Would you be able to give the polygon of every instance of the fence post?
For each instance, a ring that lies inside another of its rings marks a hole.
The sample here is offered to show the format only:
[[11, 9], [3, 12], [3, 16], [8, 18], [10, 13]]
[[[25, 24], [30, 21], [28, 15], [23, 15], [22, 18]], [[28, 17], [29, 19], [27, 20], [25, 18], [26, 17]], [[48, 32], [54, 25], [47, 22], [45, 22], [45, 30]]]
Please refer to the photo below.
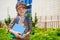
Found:
[[58, 24], [58, 29], [59, 27], [59, 16], [57, 16]]
[[52, 16], [51, 17], [51, 27], [53, 28]]
[[47, 22], [46, 19], [47, 21], [47, 16], [45, 16], [45, 30], [47, 30]]
[[41, 15], [40, 17], [40, 27], [41, 25]]

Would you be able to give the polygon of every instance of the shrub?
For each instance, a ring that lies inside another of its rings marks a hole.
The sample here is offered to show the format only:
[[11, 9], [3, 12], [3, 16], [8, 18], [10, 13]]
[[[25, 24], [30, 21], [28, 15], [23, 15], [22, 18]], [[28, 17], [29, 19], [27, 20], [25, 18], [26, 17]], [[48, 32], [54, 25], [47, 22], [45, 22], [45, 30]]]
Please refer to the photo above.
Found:
[[0, 28], [0, 40], [11, 40], [9, 36], [9, 33], [7, 33], [6, 26], [2, 27], [4, 28]]
[[0, 21], [0, 27], [2, 27], [2, 21]]
[[9, 25], [11, 21], [10, 15], [7, 19], [5, 19], [6, 26], [7, 25]]
[[[56, 29], [52, 28], [48, 28], [48, 29], [44, 31], [43, 29], [35, 27], [34, 26], [32, 30], [34, 30], [31, 32], [34, 32], [34, 36], [33, 34], [30, 34], [30, 40], [60, 40], [60, 35], [59, 37], [60, 33], [60, 28], [58, 31], [56, 27]], [[58, 34], [58, 35], [57, 36], [57, 34]]]

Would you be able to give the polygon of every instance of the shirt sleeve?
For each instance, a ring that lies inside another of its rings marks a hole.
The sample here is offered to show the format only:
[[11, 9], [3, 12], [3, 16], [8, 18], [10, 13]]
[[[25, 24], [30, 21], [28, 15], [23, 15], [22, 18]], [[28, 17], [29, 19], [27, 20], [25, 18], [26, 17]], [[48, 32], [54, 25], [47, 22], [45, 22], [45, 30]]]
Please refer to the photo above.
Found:
[[31, 32], [32, 34], [32, 23], [30, 19], [29, 20], [28, 26], [29, 24], [28, 28], [29, 27], [30, 34]]
[[14, 23], [15, 19], [16, 18], [12, 19], [10, 23], [7, 28], [7, 31], [9, 31], [12, 27]]

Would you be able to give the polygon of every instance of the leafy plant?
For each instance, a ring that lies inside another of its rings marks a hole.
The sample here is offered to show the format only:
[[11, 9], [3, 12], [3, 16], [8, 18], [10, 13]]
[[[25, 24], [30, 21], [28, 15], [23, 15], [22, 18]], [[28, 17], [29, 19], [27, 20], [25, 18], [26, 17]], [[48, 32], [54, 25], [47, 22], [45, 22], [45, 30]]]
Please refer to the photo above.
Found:
[[35, 17], [33, 21], [32, 18], [32, 13], [31, 15], [28, 11], [26, 14], [27, 16], [31, 21], [33, 27], [35, 27], [36, 24], [38, 19], [37, 20], [37, 16], [35, 12]]
[[0, 21], [0, 27], [2, 27], [2, 21]]
[[6, 19], [5, 20], [6, 25], [9, 25], [11, 21], [10, 16]]
[[[41, 28], [33, 27], [32, 31], [33, 30], [34, 31], [34, 35], [32, 34], [30, 34], [30, 40], [60, 40], [60, 35], [59, 37], [60, 33], [60, 27], [58, 31], [56, 27], [56, 29], [52, 28], [47, 28], [46, 32], [45, 30], [44, 32], [42, 27], [42, 30]], [[58, 35], [57, 36], [57, 34], [58, 34]]]
[[[60, 40], [60, 36], [56, 34], [59, 32], [60, 32], [60, 28], [59, 30], [56, 28], [57, 29], [49, 28], [45, 31], [43, 31], [43, 28], [32, 27], [32, 29], [34, 33], [29, 35], [30, 36], [30, 40]], [[11, 34], [8, 33], [7, 35], [6, 26], [2, 27], [4, 28], [0, 28], [0, 40], [11, 40], [10, 36], [9, 35]]]
[[1, 27], [0, 30], [0, 40], [11, 40], [11, 39], [9, 35], [9, 33], [7, 33], [6, 26], [5, 24], [2, 29]]
[[38, 19], [37, 18], [36, 12], [35, 15], [34, 21], [32, 21], [32, 25], [34, 28], [36, 24]]

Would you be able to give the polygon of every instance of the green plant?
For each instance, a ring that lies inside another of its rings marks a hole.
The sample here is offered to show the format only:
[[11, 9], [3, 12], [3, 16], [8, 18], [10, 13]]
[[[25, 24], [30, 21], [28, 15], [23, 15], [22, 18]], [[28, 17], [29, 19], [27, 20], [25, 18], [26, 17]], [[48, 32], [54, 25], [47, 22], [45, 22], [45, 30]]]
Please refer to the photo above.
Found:
[[[57, 29], [51, 28], [47, 28], [47, 30], [43, 31], [45, 29], [41, 28], [33, 27], [32, 29], [33, 31], [31, 32], [34, 32], [34, 36], [33, 34], [30, 34], [30, 40], [60, 40], [60, 27], [59, 29], [55, 28]], [[58, 34], [58, 35], [57, 36], [57, 34]]]
[[6, 26], [4, 24], [3, 28], [0, 28], [0, 40], [11, 40], [11, 39], [9, 35], [9, 33], [7, 33]]
[[36, 24], [38, 19], [37, 20], [37, 16], [35, 12], [35, 17], [33, 21], [32, 18], [32, 13], [31, 15], [28, 11], [26, 14], [29, 18], [31, 21], [33, 27], [35, 27]]
[[[30, 36], [30, 40], [60, 40], [60, 35], [59, 37], [60, 34], [59, 31], [60, 33], [60, 27], [59, 29], [55, 28], [57, 29], [51, 28], [49, 28], [45, 31], [43, 31], [43, 28], [32, 27], [32, 31], [35, 33], [28, 35]], [[2, 27], [4, 28], [0, 28], [0, 40], [11, 40], [10, 36], [9, 35], [11, 34], [8, 33], [7, 35], [6, 26]], [[58, 32], [59, 34], [58, 36], [57, 34]]]
[[0, 21], [0, 27], [2, 27], [2, 21]]
[[36, 24], [38, 19], [37, 20], [37, 16], [35, 12], [35, 18], [33, 22], [32, 20], [32, 25], [34, 28]]
[[10, 15], [7, 19], [5, 19], [6, 26], [7, 25], [9, 25], [11, 21]]

